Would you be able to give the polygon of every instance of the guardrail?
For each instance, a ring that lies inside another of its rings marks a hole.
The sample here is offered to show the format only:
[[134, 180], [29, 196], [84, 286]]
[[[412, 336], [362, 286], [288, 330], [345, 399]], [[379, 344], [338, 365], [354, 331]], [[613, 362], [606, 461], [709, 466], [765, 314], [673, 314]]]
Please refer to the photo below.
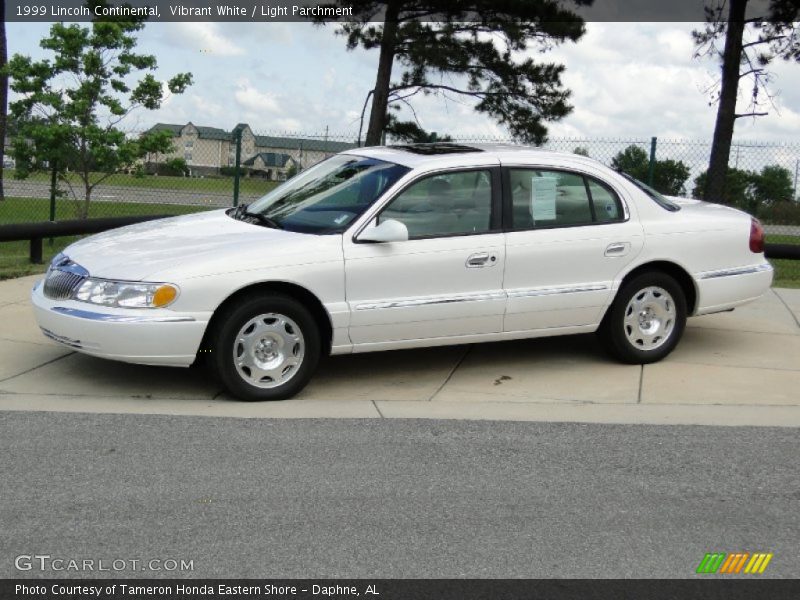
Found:
[[41, 264], [43, 255], [43, 239], [49, 238], [97, 233], [108, 230], [128, 225], [164, 218], [172, 215], [144, 215], [140, 216], [114, 217], [58, 221], [47, 221], [0, 225], [0, 242], [30, 240], [30, 263]]
[[[132, 224], [169, 217], [170, 215], [145, 215], [141, 216], [95, 218], [91, 219], [58, 221], [47, 221], [4, 225], [0, 225], [0, 242], [30, 240], [30, 263], [41, 264], [43, 253], [42, 243], [44, 238], [48, 238], [96, 233]], [[766, 258], [800, 260], [800, 244], [774, 244], [766, 243], [765, 248]]]
[[776, 259], [781, 259], [800, 260], [800, 244], [777, 244], [765, 243], [765, 254], [767, 258]]

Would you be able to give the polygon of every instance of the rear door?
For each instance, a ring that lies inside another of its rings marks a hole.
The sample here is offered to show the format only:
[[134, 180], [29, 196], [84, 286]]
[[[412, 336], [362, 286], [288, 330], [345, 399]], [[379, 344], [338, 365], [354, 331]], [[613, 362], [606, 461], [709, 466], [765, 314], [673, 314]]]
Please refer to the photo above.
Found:
[[614, 280], [642, 249], [643, 241], [642, 227], [632, 218], [619, 192], [599, 178], [582, 172], [544, 167], [503, 167], [507, 236], [506, 261], [504, 288], [508, 296], [504, 327], [506, 332], [589, 325], [598, 323], [603, 308], [610, 299]]

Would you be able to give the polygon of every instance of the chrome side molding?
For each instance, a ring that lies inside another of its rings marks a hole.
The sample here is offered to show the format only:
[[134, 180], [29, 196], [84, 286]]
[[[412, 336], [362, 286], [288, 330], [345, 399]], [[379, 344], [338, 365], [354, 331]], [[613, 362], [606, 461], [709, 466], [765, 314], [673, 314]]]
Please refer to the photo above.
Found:
[[434, 297], [416, 298], [387, 302], [363, 303], [356, 306], [354, 310], [370, 310], [413, 307], [429, 305], [447, 304], [465, 302], [476, 302], [496, 300], [502, 300], [506, 298], [505, 292], [493, 292], [491, 293], [475, 294], [447, 297]]
[[757, 273], [767, 271], [772, 271], [773, 269], [771, 265], [767, 263], [764, 264], [730, 269], [726, 269], [701, 273], [699, 277], [701, 279], [710, 279], [715, 278]]
[[568, 287], [528, 289], [515, 290], [507, 292], [496, 292], [445, 297], [427, 297], [393, 301], [356, 304], [355, 310], [372, 310], [415, 307], [429, 305], [448, 304], [466, 302], [476, 302], [496, 300], [502, 300], [508, 298], [517, 298], [589, 292], [607, 290], [610, 286], [603, 284]]
[[608, 290], [610, 286], [603, 284], [597, 284], [595, 285], [588, 285], [573, 287], [539, 288], [537, 289], [524, 289], [509, 291], [507, 296], [511, 298], [531, 297], [563, 294], [579, 293]]

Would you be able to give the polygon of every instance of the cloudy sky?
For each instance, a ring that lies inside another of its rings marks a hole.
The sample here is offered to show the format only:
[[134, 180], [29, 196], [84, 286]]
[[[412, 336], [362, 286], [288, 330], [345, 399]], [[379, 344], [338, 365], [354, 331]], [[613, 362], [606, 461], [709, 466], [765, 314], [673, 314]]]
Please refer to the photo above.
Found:
[[[350, 133], [358, 130], [358, 118], [365, 93], [374, 85], [377, 51], [346, 51], [343, 39], [334, 35], [334, 26], [318, 27], [303, 23], [244, 24], [240, 23], [149, 23], [140, 35], [140, 48], [159, 57], [158, 76], [164, 79], [179, 71], [192, 71], [196, 83], [184, 95], [170, 98], [158, 112], [137, 112], [127, 122], [128, 128], [142, 129], [156, 122], [192, 123], [230, 128], [238, 122], [248, 122], [255, 131], [317, 133], [328, 127], [332, 133]], [[717, 76], [718, 66], [713, 60], [694, 60], [690, 33], [698, 23], [588, 23], [586, 36], [578, 43], [561, 46], [542, 57], [567, 66], [564, 82], [573, 93], [574, 111], [569, 117], [550, 126], [551, 137], [644, 139], [648, 137], [706, 139], [712, 135], [716, 107], [710, 106], [707, 90]], [[800, 65], [780, 62], [773, 66], [776, 109], [771, 107], [769, 117], [738, 120], [736, 134], [739, 139], [767, 141], [793, 141], [800, 137]], [[415, 100], [414, 105], [421, 125], [429, 130], [465, 136], [504, 136], [505, 131], [461, 101], [432, 96]], [[9, 52], [44, 56], [37, 43], [47, 32], [47, 24], [7, 23]]]

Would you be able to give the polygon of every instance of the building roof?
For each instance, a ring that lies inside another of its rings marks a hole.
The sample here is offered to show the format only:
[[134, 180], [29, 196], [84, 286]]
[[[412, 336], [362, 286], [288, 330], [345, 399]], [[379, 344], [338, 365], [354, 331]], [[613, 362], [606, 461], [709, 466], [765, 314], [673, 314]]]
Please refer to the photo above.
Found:
[[321, 151], [334, 153], [339, 152], [356, 147], [355, 143], [303, 138], [266, 136], [256, 135], [255, 137], [256, 145], [262, 147], [291, 149], [295, 150], [316, 151]]
[[171, 124], [163, 123], [157, 123], [148, 130], [148, 132], [153, 132], [162, 131], [166, 130], [171, 132], [175, 137], [179, 136], [182, 129], [183, 129], [184, 125]]
[[198, 132], [198, 137], [201, 139], [211, 139], [227, 141], [232, 139], [232, 134], [220, 128], [201, 126], [195, 126]]
[[[356, 147], [356, 143], [296, 137], [289, 137], [254, 135], [256, 147], [336, 153]], [[220, 128], [194, 125], [200, 139], [206, 139], [228, 141], [233, 141], [235, 131], [250, 127], [245, 123], [238, 123], [230, 132]], [[162, 123], [158, 123], [148, 131], [160, 131], [165, 130], [170, 131], [173, 137], [179, 137], [185, 125]]]
[[245, 166], [254, 166], [256, 159], [260, 158], [266, 167], [277, 167], [281, 168], [286, 166], [289, 161], [294, 161], [290, 155], [286, 154], [276, 153], [262, 152], [253, 156], [242, 163]]

